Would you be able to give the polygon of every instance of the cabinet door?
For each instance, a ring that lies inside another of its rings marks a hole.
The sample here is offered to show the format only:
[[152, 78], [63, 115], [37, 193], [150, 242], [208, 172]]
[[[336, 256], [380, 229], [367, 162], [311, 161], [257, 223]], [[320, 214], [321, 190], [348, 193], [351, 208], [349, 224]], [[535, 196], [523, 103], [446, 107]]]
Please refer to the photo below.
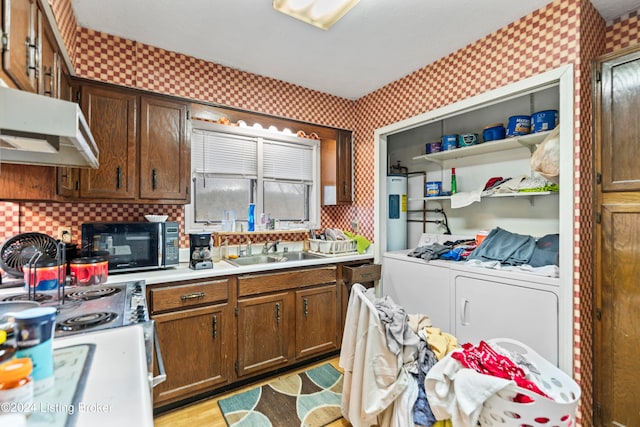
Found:
[[289, 345], [290, 327], [292, 319], [290, 319], [291, 305], [291, 292], [280, 293], [238, 300], [238, 317], [237, 322], [238, 332], [238, 358], [236, 371], [239, 377], [261, 372], [286, 365], [290, 359]]
[[121, 91], [94, 86], [84, 85], [81, 89], [81, 105], [99, 150], [100, 167], [96, 170], [92, 169], [82, 169], [80, 176], [80, 197], [90, 199], [132, 199], [136, 196], [137, 184], [136, 152], [137, 144], [136, 117], [137, 97], [125, 91]]
[[511, 338], [523, 342], [553, 364], [558, 365], [558, 298], [553, 292], [523, 287], [513, 283], [504, 283], [470, 277], [463, 275], [455, 275], [454, 281], [456, 300], [456, 316], [455, 335], [460, 343], [472, 342], [477, 345], [480, 340], [496, 338]]
[[391, 297], [393, 301], [405, 308], [407, 314], [423, 314], [429, 316], [433, 326], [439, 328], [446, 333], [453, 333], [453, 325], [451, 325], [451, 303], [450, 270], [446, 267], [435, 266], [422, 260], [402, 260], [384, 256], [383, 260], [382, 275], [382, 293]]
[[352, 201], [352, 145], [351, 132], [347, 131], [339, 130], [336, 133], [336, 139], [322, 139], [321, 144], [321, 196], [323, 205], [329, 205], [350, 204]]
[[187, 202], [190, 169], [190, 154], [186, 123], [188, 106], [184, 103], [159, 98], [143, 96], [141, 100], [141, 130], [140, 153], [141, 157], [140, 182], [140, 197], [144, 199], [163, 199]]
[[640, 51], [635, 53], [610, 60], [602, 63], [601, 98], [600, 106], [601, 112], [601, 123], [600, 130], [601, 146], [602, 192], [617, 191], [640, 191], [640, 169], [637, 164], [638, 152], [638, 146], [640, 142], [640, 121], [638, 121], [638, 111], [640, 111]]
[[296, 347], [296, 358], [302, 358], [338, 349], [337, 287], [335, 283], [330, 285], [295, 291], [296, 305], [296, 315], [295, 319], [296, 331], [295, 337]]
[[204, 392], [227, 383], [229, 379], [229, 366], [228, 347], [231, 330], [230, 316], [227, 304], [222, 304], [152, 316], [155, 321], [167, 379], [154, 388], [154, 404], [158, 406]]
[[40, 64], [38, 88], [38, 93], [51, 97], [58, 98], [58, 75], [59, 71], [58, 56], [56, 42], [51, 31], [45, 22], [46, 18], [40, 10], [38, 10], [37, 19], [38, 42], [40, 54]]
[[20, 89], [32, 92], [37, 92], [38, 88], [37, 64], [38, 56], [36, 38], [36, 22], [37, 6], [35, 0], [4, 0], [3, 5], [4, 14], [3, 19], [4, 32], [8, 35], [7, 42], [3, 54], [3, 67], [6, 72]]
[[352, 169], [352, 136], [351, 132], [340, 130], [338, 132], [336, 165], [337, 179], [337, 204], [350, 204], [352, 201]]
[[626, 193], [626, 199], [609, 200], [600, 207], [602, 214], [602, 223], [598, 238], [599, 255], [595, 299], [595, 307], [597, 315], [594, 320], [595, 340], [594, 344], [595, 392], [595, 402], [600, 409], [598, 425], [625, 426], [640, 425], [640, 414], [638, 410], [637, 384], [640, 379], [640, 363], [637, 358], [640, 330], [637, 325], [640, 296], [640, 288], [638, 280], [640, 269], [638, 261], [640, 254], [640, 193]]

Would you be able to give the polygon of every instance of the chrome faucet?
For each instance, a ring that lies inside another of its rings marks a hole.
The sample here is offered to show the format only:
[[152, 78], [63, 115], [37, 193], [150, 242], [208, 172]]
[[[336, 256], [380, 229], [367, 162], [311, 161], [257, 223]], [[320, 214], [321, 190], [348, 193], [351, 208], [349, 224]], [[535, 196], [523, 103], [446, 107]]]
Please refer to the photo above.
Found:
[[263, 254], [267, 254], [271, 249], [272, 248], [274, 249], [273, 252], [277, 252], [277, 246], [280, 242], [280, 240], [275, 240], [277, 241], [271, 242], [269, 241], [265, 242], [262, 252]]

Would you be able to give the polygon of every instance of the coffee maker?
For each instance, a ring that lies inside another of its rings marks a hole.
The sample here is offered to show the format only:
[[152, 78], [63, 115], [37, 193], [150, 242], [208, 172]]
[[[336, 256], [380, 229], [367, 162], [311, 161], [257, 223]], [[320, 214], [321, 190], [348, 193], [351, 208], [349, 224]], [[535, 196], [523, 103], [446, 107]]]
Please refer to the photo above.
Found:
[[192, 269], [197, 270], [213, 268], [211, 237], [210, 232], [205, 234], [189, 234], [190, 242], [190, 256], [189, 267]]

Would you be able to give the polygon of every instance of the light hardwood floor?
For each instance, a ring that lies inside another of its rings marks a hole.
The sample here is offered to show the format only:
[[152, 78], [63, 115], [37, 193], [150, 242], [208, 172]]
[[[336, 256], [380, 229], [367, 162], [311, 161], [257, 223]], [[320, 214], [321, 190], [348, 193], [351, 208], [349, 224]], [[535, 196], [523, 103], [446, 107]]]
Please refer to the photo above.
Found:
[[[274, 379], [272, 378], [249, 385], [245, 387], [226, 394], [214, 397], [205, 401], [196, 403], [161, 415], [154, 419], [154, 427], [227, 427], [217, 403], [218, 400], [244, 391], [253, 387], [267, 383]], [[298, 370], [285, 373], [279, 376], [286, 376], [309, 369], [311, 367], [329, 362], [336, 368], [341, 371], [338, 365], [338, 357], [318, 362], [317, 364], [304, 367]], [[347, 427], [352, 425], [345, 420], [340, 419], [328, 425], [328, 427]]]

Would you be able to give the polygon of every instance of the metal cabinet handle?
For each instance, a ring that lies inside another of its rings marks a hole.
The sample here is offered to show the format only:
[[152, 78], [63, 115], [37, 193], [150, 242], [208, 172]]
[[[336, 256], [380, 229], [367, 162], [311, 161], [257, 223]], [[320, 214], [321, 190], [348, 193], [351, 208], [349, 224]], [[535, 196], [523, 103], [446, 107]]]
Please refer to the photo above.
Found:
[[305, 318], [309, 317], [308, 316], [308, 298], [304, 297], [306, 298], [303, 298], [303, 313]]
[[197, 293], [186, 294], [181, 296], [181, 300], [183, 301], [200, 298], [205, 296], [205, 292], [195, 292]]
[[[44, 79], [49, 78], [48, 86], [49, 86], [48, 90], [44, 90], [44, 94], [49, 96], [53, 96], [53, 81], [54, 83], [53, 74], [53, 66], [47, 68], [48, 67], [43, 67], [44, 75]], [[45, 85], [46, 87], [46, 82]]]
[[153, 169], [152, 170], [152, 190], [156, 190], [157, 186], [157, 172], [155, 168]]
[[214, 338], [217, 337], [217, 316], [215, 315], [213, 315], [212, 320], [212, 335]]
[[[27, 36], [25, 43], [26, 47], [26, 75], [29, 76], [32, 69], [34, 73], [34, 78], [38, 79], [38, 68], [39, 62], [37, 44], [37, 39], [34, 44]], [[33, 66], [31, 62], [32, 58], [30, 54], [33, 50]]]
[[122, 169], [119, 165], [116, 169], [117, 181], [117, 189], [120, 189], [122, 186]]
[[275, 306], [276, 323], [279, 324], [280, 322], [280, 303], [276, 303]]
[[470, 303], [468, 300], [464, 299], [462, 302], [461, 307], [461, 325], [464, 326], [468, 326], [470, 323], [467, 314]]

